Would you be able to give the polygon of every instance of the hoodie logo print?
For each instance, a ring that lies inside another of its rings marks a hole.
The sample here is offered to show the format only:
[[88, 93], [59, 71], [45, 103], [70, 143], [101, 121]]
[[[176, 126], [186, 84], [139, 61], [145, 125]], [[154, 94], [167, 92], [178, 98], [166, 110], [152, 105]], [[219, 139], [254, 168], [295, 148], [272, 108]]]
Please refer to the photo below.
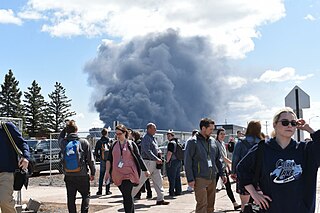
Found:
[[272, 172], [270, 174], [271, 177], [274, 177], [273, 182], [279, 184], [287, 183], [298, 179], [301, 177], [302, 173], [302, 169], [301, 165], [297, 165], [294, 160], [288, 160], [284, 161], [283, 159], [279, 159], [276, 164], [276, 169]]

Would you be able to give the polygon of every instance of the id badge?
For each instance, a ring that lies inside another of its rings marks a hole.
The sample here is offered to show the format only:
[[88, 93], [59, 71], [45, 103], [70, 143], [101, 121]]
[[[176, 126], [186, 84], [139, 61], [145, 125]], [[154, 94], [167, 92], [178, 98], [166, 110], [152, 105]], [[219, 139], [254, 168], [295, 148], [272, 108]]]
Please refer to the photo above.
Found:
[[212, 167], [212, 163], [211, 159], [207, 159], [208, 163], [208, 166], [209, 168]]
[[124, 164], [121, 159], [118, 164], [118, 168], [122, 168]]

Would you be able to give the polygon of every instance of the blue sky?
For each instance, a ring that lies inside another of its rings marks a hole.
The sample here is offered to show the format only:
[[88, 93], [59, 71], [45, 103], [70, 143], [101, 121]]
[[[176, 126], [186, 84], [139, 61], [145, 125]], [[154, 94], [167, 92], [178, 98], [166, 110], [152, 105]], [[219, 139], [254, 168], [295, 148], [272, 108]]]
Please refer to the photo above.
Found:
[[53, 91], [55, 82], [61, 82], [66, 89], [67, 96], [72, 99], [72, 109], [77, 112], [76, 118], [81, 130], [104, 125], [92, 105], [99, 94], [93, 86], [88, 84], [88, 73], [83, 72], [85, 65], [97, 56], [99, 45], [106, 42], [118, 44], [129, 42], [132, 38], [154, 32], [161, 32], [171, 28], [178, 30], [182, 37], [195, 36], [203, 36], [209, 39], [214, 47], [222, 47], [214, 49], [216, 56], [227, 59], [229, 72], [225, 77], [225, 83], [229, 84], [234, 96], [229, 96], [228, 109], [222, 112], [216, 119], [218, 123], [228, 122], [243, 125], [252, 118], [270, 122], [276, 110], [284, 105], [284, 98], [296, 84], [311, 96], [311, 108], [304, 110], [304, 118], [316, 128], [320, 128], [320, 108], [320, 97], [318, 93], [320, 69], [318, 58], [320, 30], [320, 1], [289, 1], [272, 0], [250, 1], [244, 0], [234, 1], [228, 0], [221, 2], [196, 1], [192, 0], [180, 1], [176, 0], [166, 1], [140, 0], [133, 3], [129, 0], [88, 1], [70, 0], [66, 2], [61, 0], [3, 0], [0, 4], [0, 76], [4, 76], [11, 68], [23, 92], [35, 79], [41, 87], [44, 96]]

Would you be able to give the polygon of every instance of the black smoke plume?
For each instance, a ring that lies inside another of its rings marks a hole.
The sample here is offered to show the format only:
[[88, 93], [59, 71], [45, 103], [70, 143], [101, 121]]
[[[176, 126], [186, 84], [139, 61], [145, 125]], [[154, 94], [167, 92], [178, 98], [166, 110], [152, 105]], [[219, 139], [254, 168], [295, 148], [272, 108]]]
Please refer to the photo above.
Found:
[[226, 106], [222, 92], [226, 89], [222, 79], [226, 69], [223, 60], [214, 56], [212, 46], [205, 37], [181, 37], [177, 31], [169, 30], [164, 33], [155, 33], [142, 37], [136, 37], [129, 42], [117, 44], [106, 42], [100, 45], [97, 57], [86, 64], [85, 70], [88, 74], [89, 85], [94, 88], [95, 107], [106, 126], [112, 126], [112, 122], [116, 120], [132, 128], [144, 128], [148, 122], [154, 122], [159, 129], [172, 129], [186, 131], [198, 128], [199, 120], [203, 117], [211, 117], [215, 120], [222, 116], [222, 112]]

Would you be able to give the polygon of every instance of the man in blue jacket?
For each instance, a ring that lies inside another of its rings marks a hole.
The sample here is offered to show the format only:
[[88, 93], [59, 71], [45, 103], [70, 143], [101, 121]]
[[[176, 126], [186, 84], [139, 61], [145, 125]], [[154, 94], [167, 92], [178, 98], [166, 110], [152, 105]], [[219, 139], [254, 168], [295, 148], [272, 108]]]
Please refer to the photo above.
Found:
[[190, 187], [194, 188], [196, 203], [196, 213], [210, 213], [214, 212], [215, 195], [216, 183], [216, 177], [218, 172], [224, 184], [226, 181], [226, 174], [224, 173], [225, 169], [223, 167], [219, 150], [215, 142], [215, 139], [211, 137], [214, 127], [215, 122], [209, 118], [203, 118], [200, 122], [200, 132], [198, 133], [189, 140], [185, 153], [185, 170], [187, 178], [188, 184]]
[[29, 148], [26, 142], [23, 138], [17, 127], [13, 123], [8, 122], [6, 124], [11, 135], [18, 148], [21, 150], [23, 156], [18, 162], [18, 158], [16, 152], [13, 147], [4, 129], [0, 125], [0, 187], [0, 208], [1, 212], [10, 213], [14, 213], [16, 212], [14, 207], [15, 203], [13, 197], [13, 192], [14, 174], [15, 170], [20, 167], [25, 170], [28, 168], [29, 158], [30, 157]]

